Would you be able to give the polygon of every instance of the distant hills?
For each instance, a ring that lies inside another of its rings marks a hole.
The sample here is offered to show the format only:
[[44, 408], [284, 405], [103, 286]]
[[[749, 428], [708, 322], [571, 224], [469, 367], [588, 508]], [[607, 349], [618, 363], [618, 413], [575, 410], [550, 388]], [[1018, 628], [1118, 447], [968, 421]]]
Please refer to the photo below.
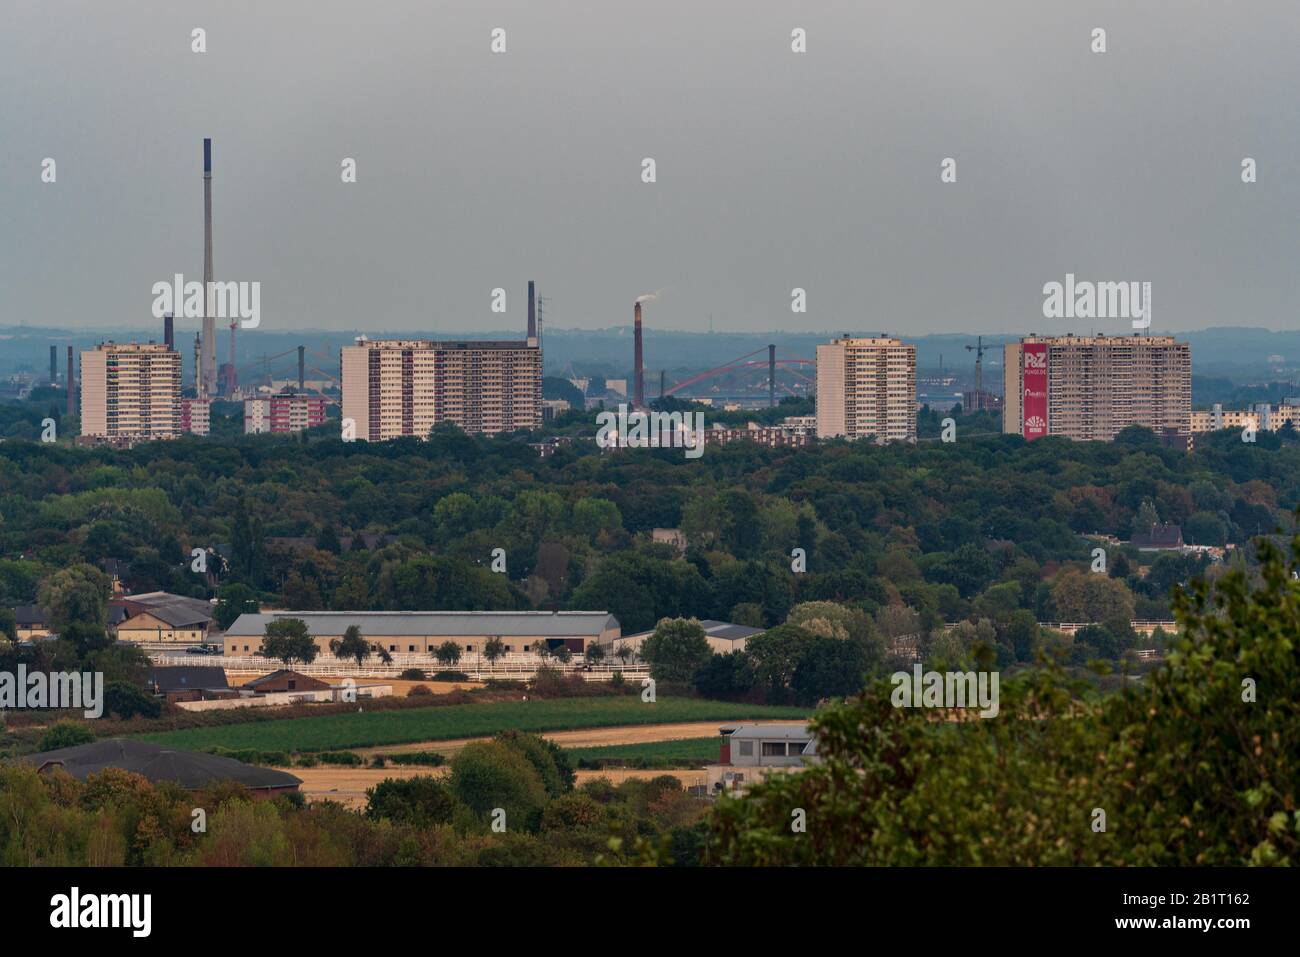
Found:
[[[862, 335], [893, 334], [917, 344], [919, 368], [929, 371], [942, 367], [968, 375], [975, 358], [964, 346], [975, 344], [975, 336], [963, 334], [909, 336], [905, 330], [845, 329], [822, 333], [699, 333], [657, 330], [648, 325], [644, 338], [648, 380], [666, 368], [670, 380], [718, 366], [753, 352], [752, 359], [765, 360], [767, 343], [776, 343], [779, 357], [814, 358], [816, 345], [844, 332]], [[1195, 372], [1247, 381], [1300, 378], [1300, 331], [1219, 327], [1176, 335], [1190, 341]], [[358, 333], [320, 330], [278, 331], [265, 327], [237, 335], [237, 363], [242, 374], [260, 374], [264, 366], [276, 379], [296, 376], [296, 346], [308, 346], [307, 365], [336, 375], [339, 347], [351, 343]], [[546, 373], [624, 377], [632, 370], [632, 338], [630, 326], [596, 330], [545, 329], [544, 345]], [[29, 326], [0, 327], [0, 376], [26, 370], [43, 380], [48, 370], [48, 346], [57, 344], [61, 377], [68, 344], [79, 352], [109, 338], [119, 341], [161, 340], [162, 327], [126, 329], [114, 333]], [[490, 330], [367, 331], [368, 337], [489, 338], [520, 338], [521, 329]], [[985, 335], [985, 373], [997, 374], [1001, 367], [1001, 345], [1017, 335]], [[193, 328], [181, 327], [177, 331], [187, 382], [193, 378]], [[229, 333], [223, 329], [219, 334], [220, 360], [226, 360]], [[308, 378], [319, 377], [309, 370]]]

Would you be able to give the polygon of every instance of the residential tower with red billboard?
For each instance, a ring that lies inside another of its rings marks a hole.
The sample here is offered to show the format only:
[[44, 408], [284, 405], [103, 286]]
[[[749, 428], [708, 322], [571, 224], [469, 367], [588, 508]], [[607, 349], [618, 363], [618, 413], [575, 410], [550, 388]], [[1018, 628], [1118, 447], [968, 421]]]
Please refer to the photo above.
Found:
[[1167, 336], [1123, 335], [1065, 336], [1030, 336], [1004, 346], [1004, 384], [1003, 431], [1031, 440], [1055, 434], [1078, 440], [1110, 440], [1127, 426], [1142, 425], [1163, 436], [1189, 435], [1191, 412], [1191, 365], [1189, 344]]

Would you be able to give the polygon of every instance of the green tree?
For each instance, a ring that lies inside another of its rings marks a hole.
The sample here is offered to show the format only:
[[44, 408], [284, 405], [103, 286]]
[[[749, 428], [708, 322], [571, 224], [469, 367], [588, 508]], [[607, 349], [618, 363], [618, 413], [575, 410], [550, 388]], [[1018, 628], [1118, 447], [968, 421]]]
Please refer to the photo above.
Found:
[[39, 602], [49, 617], [49, 625], [52, 632], [62, 635], [72, 623], [104, 629], [107, 623], [107, 606], [111, 591], [111, 582], [107, 575], [90, 564], [74, 564], [55, 573], [41, 585]]
[[316, 538], [315, 545], [317, 549], [337, 555], [341, 553], [342, 547], [337, 533], [332, 524], [325, 524], [321, 529]]
[[445, 666], [453, 666], [459, 662], [462, 653], [459, 645], [454, 641], [449, 640], [440, 644], [435, 651], [435, 656], [439, 663]]
[[256, 593], [245, 584], [236, 582], [220, 587], [217, 592], [218, 600], [214, 609], [214, 618], [220, 630], [226, 630], [244, 613], [256, 614], [260, 608]]
[[497, 732], [493, 740], [517, 751], [525, 757], [537, 773], [549, 797], [554, 799], [572, 790], [576, 779], [576, 773], [566, 751], [554, 743], [538, 735], [512, 730]]
[[1134, 597], [1124, 582], [1103, 575], [1070, 568], [1060, 574], [1052, 587], [1052, 595], [1062, 621], [1087, 622], [1122, 622], [1126, 624], [1132, 619], [1134, 610]]
[[280, 660], [290, 667], [296, 662], [311, 663], [317, 656], [318, 648], [303, 620], [295, 618], [277, 618], [266, 625], [262, 646], [262, 654], [266, 657]]
[[450, 766], [450, 786], [452, 793], [486, 823], [491, 823], [495, 809], [504, 810], [507, 830], [536, 831], [547, 801], [546, 788], [537, 771], [521, 751], [498, 741], [470, 743], [452, 759]]
[[[1300, 780], [1300, 712], [1289, 705], [1300, 696], [1300, 660], [1293, 646], [1300, 627], [1299, 537], [1287, 562], [1265, 541], [1257, 578], [1232, 568], [1212, 585], [1201, 580], [1174, 595], [1180, 631], [1163, 667], [1101, 699], [1082, 693], [1052, 668], [1025, 671], [1001, 682], [999, 717], [953, 724], [930, 720], [919, 709], [894, 707], [890, 681], [878, 681], [864, 695], [819, 711], [813, 723], [820, 761], [796, 775], [775, 776], [752, 788], [743, 801], [720, 801], [712, 811], [707, 859], [714, 863], [776, 866], [1005, 865], [1215, 866], [1288, 865], [1300, 858], [1292, 782]], [[814, 808], [817, 839], [789, 831], [789, 808]], [[1088, 808], [1107, 809], [1107, 831], [1095, 832]], [[1005, 828], [1007, 819], [1034, 819], [1033, 828]]]
[[282, 592], [282, 598], [284, 605], [296, 610], [310, 611], [323, 609], [324, 604], [317, 584], [314, 579], [304, 577], [299, 571], [295, 570], [289, 575], [284, 584]]
[[338, 659], [352, 658], [356, 660], [358, 666], [363, 665], [373, 652], [370, 644], [361, 633], [359, 626], [354, 624], [347, 627], [342, 637], [331, 641], [330, 646], [332, 652]]
[[705, 698], [722, 699], [732, 699], [745, 696], [754, 688], [756, 680], [751, 662], [747, 654], [741, 650], [724, 654], [714, 654], [698, 668], [693, 678], [693, 684], [698, 694]]
[[797, 703], [811, 705], [825, 698], [844, 697], [859, 693], [872, 667], [862, 644], [814, 635], [796, 664], [790, 683]]
[[140, 687], [124, 681], [107, 682], [104, 687], [104, 713], [125, 719], [137, 716], [156, 718], [161, 714], [162, 702], [144, 692]]
[[86, 725], [75, 721], [61, 720], [52, 724], [42, 737], [39, 748], [42, 752], [89, 743], [96, 739], [94, 732]]
[[450, 823], [458, 804], [446, 782], [426, 775], [420, 775], [405, 779], [385, 779], [366, 791], [367, 804], [364, 814], [370, 820], [387, 820], [399, 824], [406, 824], [423, 829]]
[[745, 651], [752, 663], [757, 680], [774, 695], [780, 696], [789, 688], [799, 665], [815, 640], [814, 635], [799, 626], [783, 624], [747, 640]]
[[640, 648], [640, 656], [649, 663], [651, 674], [656, 680], [689, 682], [698, 667], [708, 660], [713, 653], [708, 641], [706, 632], [696, 619], [672, 618], [661, 619], [652, 634], [645, 638]]
[[573, 504], [571, 521], [575, 531], [587, 538], [594, 539], [598, 534], [622, 528], [622, 517], [616, 504], [606, 499], [589, 497], [583, 497]]

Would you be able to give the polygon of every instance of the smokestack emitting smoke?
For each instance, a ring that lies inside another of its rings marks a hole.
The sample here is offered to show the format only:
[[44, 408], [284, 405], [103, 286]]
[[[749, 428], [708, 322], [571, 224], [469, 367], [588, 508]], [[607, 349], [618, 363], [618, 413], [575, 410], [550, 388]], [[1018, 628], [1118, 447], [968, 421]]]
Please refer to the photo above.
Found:
[[536, 310], [535, 295], [535, 282], [531, 280], [528, 283], [527, 339], [532, 339], [537, 338]]
[[644, 407], [643, 367], [642, 318], [641, 300], [650, 297], [638, 297], [634, 304], [634, 408]]
[[211, 167], [211, 138], [204, 138], [204, 296], [205, 304], [202, 328], [202, 355], [200, 381], [198, 385], [198, 395], [202, 397], [216, 393], [216, 355], [214, 306], [212, 290], [213, 277]]

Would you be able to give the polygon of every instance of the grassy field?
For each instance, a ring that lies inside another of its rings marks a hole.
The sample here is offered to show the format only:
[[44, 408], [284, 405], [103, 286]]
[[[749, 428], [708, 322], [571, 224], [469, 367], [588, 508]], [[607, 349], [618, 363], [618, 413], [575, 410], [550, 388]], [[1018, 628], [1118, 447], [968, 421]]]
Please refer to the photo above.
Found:
[[742, 704], [682, 698], [660, 698], [656, 703], [643, 703], [637, 694], [624, 697], [578, 698], [483, 703], [410, 710], [338, 714], [144, 734], [140, 739], [184, 749], [203, 751], [217, 747], [305, 752], [343, 749], [491, 735], [502, 730], [545, 731], [693, 721], [804, 718], [809, 709]]
[[580, 760], [595, 761], [605, 759], [615, 759], [631, 761], [642, 759], [652, 762], [684, 762], [717, 763], [720, 753], [720, 737], [716, 735], [712, 737], [695, 738], [621, 745], [570, 748], [565, 751], [576, 762]]

